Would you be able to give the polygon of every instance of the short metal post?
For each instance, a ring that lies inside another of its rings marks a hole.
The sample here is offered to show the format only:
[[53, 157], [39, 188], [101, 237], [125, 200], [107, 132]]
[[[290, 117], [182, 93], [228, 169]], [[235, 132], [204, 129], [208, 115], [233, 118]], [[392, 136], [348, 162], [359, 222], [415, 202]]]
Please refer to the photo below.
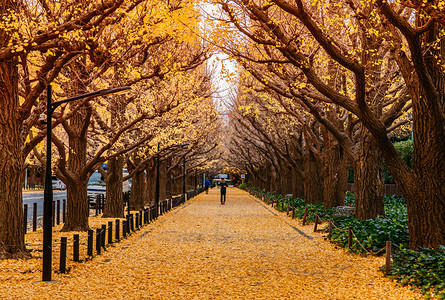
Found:
[[138, 230], [139, 228], [139, 214], [137, 211], [135, 214], [135, 229]]
[[334, 220], [330, 219], [329, 220], [328, 236], [331, 237], [332, 235], [333, 225], [333, 221]]
[[305, 225], [306, 220], [308, 211], [308, 207], [306, 205], [305, 209], [304, 216], [303, 215], [302, 225]]
[[106, 242], [106, 231], [107, 227], [104, 223], [101, 227], [101, 233], [102, 241], [101, 239], [103, 249], [105, 250]]
[[59, 269], [60, 273], [66, 273], [66, 261], [67, 243], [67, 237], [61, 237], [61, 241], [60, 256], [60, 265]]
[[295, 217], [295, 207], [293, 204], [292, 209], [292, 219], [296, 218]]
[[74, 234], [73, 237], [73, 260], [76, 262], [80, 261], [79, 260], [79, 246], [80, 242], [79, 238], [79, 234]]
[[36, 231], [37, 227], [37, 203], [33, 203], [33, 231]]
[[57, 207], [56, 220], [56, 224], [59, 225], [60, 223], [60, 200], [57, 200]]
[[289, 215], [290, 207], [289, 203], [287, 203], [286, 215], [288, 216]]
[[28, 217], [28, 204], [24, 204], [24, 209], [23, 213], [24, 221], [24, 230], [25, 234], [27, 233]]
[[87, 251], [87, 255], [91, 257], [92, 255], [93, 257], [93, 243], [94, 235], [94, 231], [90, 229], [89, 231], [88, 229], [88, 234]]
[[100, 195], [96, 195], [95, 211], [95, 215], [98, 216], [99, 212], [99, 205], [100, 199]]
[[62, 222], [65, 223], [66, 221], [66, 199], [63, 199], [62, 202]]
[[351, 248], [352, 246], [352, 228], [350, 225], [348, 228], [348, 247]]
[[101, 230], [100, 228], [96, 228], [96, 251], [99, 256], [101, 253], [101, 239], [102, 241], [101, 234]]
[[55, 202], [53, 199], [52, 204], [52, 226], [54, 227], [56, 225], [55, 222]]
[[123, 220], [122, 224], [123, 238], [126, 238], [127, 233], [126, 228], [126, 226], [127, 220]]
[[112, 232], [113, 230], [113, 223], [114, 222], [110, 221], [108, 223], [108, 244], [112, 244], [113, 242]]
[[130, 214], [130, 229], [133, 233], [134, 231], [134, 215], [132, 214]]
[[386, 255], [385, 262], [385, 274], [388, 275], [390, 271], [391, 267], [391, 257], [392, 245], [391, 241], [387, 241], [386, 244], [386, 252], [385, 257]]
[[317, 230], [317, 228], [319, 219], [319, 215], [317, 213], [315, 219], [314, 232], [318, 231]]
[[120, 221], [121, 220], [117, 219], [115, 221], [115, 227], [116, 225], [115, 232], [115, 238], [118, 242], [120, 239]]

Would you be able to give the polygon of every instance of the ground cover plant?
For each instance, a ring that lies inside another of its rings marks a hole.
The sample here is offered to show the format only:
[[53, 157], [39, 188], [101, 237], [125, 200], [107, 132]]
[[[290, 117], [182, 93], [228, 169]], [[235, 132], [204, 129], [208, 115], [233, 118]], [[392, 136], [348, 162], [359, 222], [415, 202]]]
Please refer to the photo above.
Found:
[[429, 299], [433, 297], [437, 299], [445, 299], [445, 247], [441, 246], [439, 250], [422, 248], [418, 251], [403, 249], [394, 252], [392, 256], [391, 270], [388, 275], [396, 280], [403, 285], [412, 285], [421, 288], [425, 299]]
[[[324, 209], [322, 204], [312, 204], [306, 205], [304, 198], [286, 198], [284, 196], [249, 187], [246, 183], [245, 187], [263, 195], [268, 195], [279, 202], [275, 207], [278, 211], [286, 211], [288, 202], [290, 207], [295, 206], [295, 218], [303, 219], [305, 207], [309, 207], [306, 222], [314, 222], [317, 213], [323, 220], [332, 219], [334, 227], [332, 233], [327, 239], [341, 247], [348, 247], [348, 227], [352, 227], [355, 237], [349, 251], [363, 255], [371, 254], [376, 255], [384, 255], [386, 241], [391, 241], [393, 246], [391, 270], [388, 275], [403, 285], [411, 285], [422, 289], [424, 299], [445, 299], [445, 245], [438, 250], [422, 248], [418, 251], [407, 250], [408, 242], [408, 226], [407, 207], [404, 198], [394, 195], [385, 195], [385, 215], [374, 219], [360, 221], [352, 216], [344, 217], [334, 217], [332, 209]], [[345, 196], [345, 205], [355, 206], [355, 193], [347, 192]], [[380, 268], [384, 272], [384, 265]]]

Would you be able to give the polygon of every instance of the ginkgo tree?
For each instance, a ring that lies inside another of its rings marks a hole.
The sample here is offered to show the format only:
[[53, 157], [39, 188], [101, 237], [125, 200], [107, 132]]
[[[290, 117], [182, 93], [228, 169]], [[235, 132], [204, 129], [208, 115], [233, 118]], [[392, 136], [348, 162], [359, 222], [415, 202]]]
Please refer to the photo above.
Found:
[[[57, 98], [86, 91], [90, 88], [108, 87], [108, 84], [99, 84], [93, 81], [112, 67], [130, 57], [137, 56], [142, 65], [148, 66], [154, 57], [150, 56], [149, 46], [162, 43], [165, 37], [173, 36], [181, 37], [181, 41], [197, 43], [195, 35], [185, 33], [184, 28], [194, 29], [197, 14], [193, 12], [193, 4], [179, 4], [173, 7], [167, 3], [150, 3], [140, 0], [132, 1], [74, 1], [61, 3], [57, 1], [31, 2], [3, 1], [0, 5], [0, 33], [1, 37], [0, 54], [2, 96], [2, 114], [4, 118], [1, 142], [3, 159], [10, 164], [2, 169], [1, 185], [5, 190], [0, 199], [1, 223], [0, 240], [0, 257], [6, 257], [27, 255], [24, 243], [24, 238], [21, 191], [25, 157], [43, 140], [45, 134], [44, 130], [34, 134], [32, 139], [25, 140], [34, 125], [39, 129], [38, 118], [45, 110], [44, 93], [46, 86], [58, 78], [65, 66], [70, 63], [72, 74], [65, 73], [66, 82], [73, 80], [73, 86], [68, 89], [62, 82], [55, 88]], [[54, 116], [53, 128], [64, 122], [66, 129], [69, 122], [77, 122], [79, 128], [88, 128], [81, 126], [82, 112], [87, 117], [92, 111], [86, 100], [60, 112]], [[142, 78], [153, 75], [162, 77], [162, 68], [155, 64], [144, 69], [140, 67], [136, 77]], [[183, 65], [175, 65], [174, 58], [167, 64], [166, 69], [180, 69]], [[127, 36], [124, 31], [132, 22], [135, 31], [129, 31]], [[93, 68], [93, 72], [87, 74], [88, 65]], [[165, 59], [169, 59], [169, 55], [164, 51]], [[121, 24], [123, 31], [116, 30]]]
[[[29, 2], [8, 0], [0, 2], [0, 67], [1, 113], [3, 120], [1, 127], [1, 154], [3, 161], [9, 162], [1, 168], [0, 186], [2, 186], [3, 192], [0, 197], [0, 258], [28, 256], [24, 243], [24, 235], [22, 205], [22, 182], [25, 158], [38, 144], [44, 138], [37, 133], [32, 140], [25, 141], [33, 125], [38, 123], [39, 116], [45, 109], [44, 101], [39, 101], [47, 86], [57, 77], [64, 65], [76, 57], [79, 53], [87, 49], [86, 44], [80, 37], [84, 32], [97, 30], [105, 22], [112, 23], [117, 21], [116, 15], [124, 15], [126, 11], [118, 11], [124, 1], [77, 1], [65, 3], [44, 1], [45, 2]], [[136, 4], [137, 0], [130, 3]]]
[[[346, 109], [358, 117], [363, 124], [362, 131], [369, 133], [361, 138], [362, 143], [377, 146], [393, 176], [403, 192], [408, 204], [410, 247], [415, 248], [423, 246], [436, 247], [445, 243], [444, 198], [443, 180], [444, 174], [444, 130], [442, 102], [443, 70], [441, 48], [442, 27], [438, 5], [429, 2], [395, 3], [390, 4], [384, 1], [350, 2], [333, 1], [293, 2], [275, 0], [267, 3], [247, 1], [224, 2], [223, 7], [241, 32], [259, 46], [280, 53], [282, 58], [300, 70], [305, 82], [323, 96], [317, 99], [326, 103], [332, 102]], [[387, 131], [396, 118], [399, 110], [407, 105], [407, 97], [397, 97], [390, 110], [381, 111], [389, 89], [393, 84], [391, 78], [383, 81], [386, 67], [385, 58], [389, 57], [394, 61], [405, 84], [412, 104], [414, 151], [414, 165], [412, 170], [404, 163], [392, 144]], [[307, 50], [314, 48], [322, 50], [346, 77], [347, 89], [340, 89], [329, 84], [328, 78], [323, 78], [317, 63]], [[246, 22], [244, 16], [251, 16]], [[345, 42], [345, 36], [350, 40]], [[305, 90], [299, 87], [300, 92]]]

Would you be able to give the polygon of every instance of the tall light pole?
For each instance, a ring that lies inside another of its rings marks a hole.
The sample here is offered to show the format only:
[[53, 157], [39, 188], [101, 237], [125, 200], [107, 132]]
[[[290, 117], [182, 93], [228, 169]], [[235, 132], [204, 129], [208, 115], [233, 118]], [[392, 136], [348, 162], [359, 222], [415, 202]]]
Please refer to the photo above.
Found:
[[157, 150], [156, 165], [156, 177], [155, 192], [155, 196], [156, 214], [156, 218], [158, 213], [159, 199], [159, 181], [160, 163], [159, 153], [160, 147], [160, 143], [158, 142]]
[[106, 89], [74, 96], [60, 101], [52, 102], [52, 89], [51, 85], [48, 85], [47, 90], [47, 118], [46, 122], [47, 128], [46, 141], [47, 139], [46, 168], [44, 196], [43, 221], [43, 264], [42, 281], [52, 281], [52, 211], [53, 193], [51, 177], [52, 173], [51, 171], [52, 149], [51, 139], [52, 131], [52, 115], [56, 108], [62, 104], [86, 98], [91, 98], [120, 92], [131, 89], [127, 86], [110, 89]]
[[186, 182], [185, 184], [186, 176], [186, 161], [185, 156], [184, 154], [183, 161], [183, 195], [185, 200], [187, 200], [186, 197]]

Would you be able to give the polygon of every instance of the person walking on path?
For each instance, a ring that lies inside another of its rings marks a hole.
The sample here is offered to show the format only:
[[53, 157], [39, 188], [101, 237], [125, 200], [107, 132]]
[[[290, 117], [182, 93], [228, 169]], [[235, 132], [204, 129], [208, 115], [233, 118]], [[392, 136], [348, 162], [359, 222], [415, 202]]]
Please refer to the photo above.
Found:
[[211, 185], [211, 183], [207, 178], [204, 183], [206, 194], [208, 194], [209, 188]]
[[228, 186], [228, 184], [226, 183], [224, 178], [223, 177], [220, 184], [221, 200], [221, 204], [224, 205], [226, 201], [226, 189]]

